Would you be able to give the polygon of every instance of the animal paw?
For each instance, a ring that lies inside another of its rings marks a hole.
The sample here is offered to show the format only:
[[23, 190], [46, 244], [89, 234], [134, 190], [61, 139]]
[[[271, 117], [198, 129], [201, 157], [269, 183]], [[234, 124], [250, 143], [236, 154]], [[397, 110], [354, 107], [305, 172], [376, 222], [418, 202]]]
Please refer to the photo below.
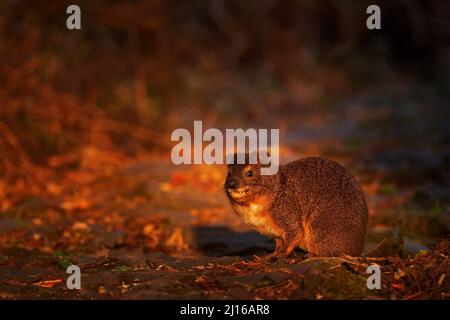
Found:
[[266, 257], [266, 261], [271, 262], [273, 262], [281, 258], [286, 258], [289, 256], [286, 253], [282, 252], [275, 252], [267, 256]]

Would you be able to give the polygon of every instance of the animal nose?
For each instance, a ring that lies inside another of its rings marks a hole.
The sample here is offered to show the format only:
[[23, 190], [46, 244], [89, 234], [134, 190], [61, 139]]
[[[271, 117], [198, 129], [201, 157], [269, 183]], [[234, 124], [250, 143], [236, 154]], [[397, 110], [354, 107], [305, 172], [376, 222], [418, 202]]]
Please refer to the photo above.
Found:
[[238, 188], [238, 182], [235, 180], [231, 180], [227, 182], [227, 188], [229, 189], [233, 189], [233, 190]]

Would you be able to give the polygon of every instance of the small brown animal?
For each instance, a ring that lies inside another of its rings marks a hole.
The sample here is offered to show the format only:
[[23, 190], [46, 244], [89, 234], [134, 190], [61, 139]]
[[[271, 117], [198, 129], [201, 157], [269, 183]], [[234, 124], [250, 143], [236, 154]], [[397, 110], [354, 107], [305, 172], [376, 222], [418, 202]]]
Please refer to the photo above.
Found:
[[315, 256], [340, 256], [344, 255], [359, 256], [363, 249], [366, 239], [368, 219], [368, 212], [364, 195], [358, 183], [349, 171], [334, 161], [316, 157], [301, 159], [280, 167], [278, 173], [274, 175], [260, 175], [261, 164], [247, 164], [249, 157], [246, 153], [246, 164], [234, 164], [228, 165], [228, 174], [224, 186], [230, 202], [235, 212], [247, 223], [263, 234], [275, 238], [276, 246], [272, 258], [290, 255], [295, 248], [299, 247]]

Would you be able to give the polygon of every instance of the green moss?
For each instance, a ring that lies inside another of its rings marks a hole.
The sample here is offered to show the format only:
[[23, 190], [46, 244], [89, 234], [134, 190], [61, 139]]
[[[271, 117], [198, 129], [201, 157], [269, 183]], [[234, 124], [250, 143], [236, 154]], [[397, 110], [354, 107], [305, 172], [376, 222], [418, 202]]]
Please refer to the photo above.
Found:
[[399, 191], [396, 185], [392, 184], [385, 184], [380, 187], [379, 192], [384, 195], [391, 195], [397, 193]]
[[65, 270], [67, 270], [68, 267], [73, 264], [70, 260], [69, 257], [69, 255], [67, 255], [61, 252], [58, 251], [53, 254], [53, 255], [58, 258], [60, 267]]
[[312, 296], [319, 292], [325, 299], [365, 299], [369, 296], [374, 294], [367, 287], [367, 277], [349, 270], [342, 265], [339, 267], [332, 263], [325, 261], [315, 261], [306, 263], [311, 263], [311, 267], [305, 275], [303, 283], [305, 290], [309, 290]]
[[124, 265], [122, 265], [114, 267], [112, 271], [115, 272], [120, 272], [118, 273], [125, 272], [126, 272], [130, 270], [130, 268], [129, 267]]
[[271, 286], [276, 284], [276, 283], [273, 279], [266, 275], [265, 275], [253, 286], [255, 289], [265, 287]]

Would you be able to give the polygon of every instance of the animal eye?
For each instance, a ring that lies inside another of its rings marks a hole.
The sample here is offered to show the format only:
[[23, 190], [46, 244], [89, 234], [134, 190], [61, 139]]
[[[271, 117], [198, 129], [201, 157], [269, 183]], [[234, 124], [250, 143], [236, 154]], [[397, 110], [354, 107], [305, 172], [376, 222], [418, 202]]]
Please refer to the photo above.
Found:
[[246, 176], [248, 177], [252, 177], [253, 176], [253, 172], [250, 170], [246, 172]]

